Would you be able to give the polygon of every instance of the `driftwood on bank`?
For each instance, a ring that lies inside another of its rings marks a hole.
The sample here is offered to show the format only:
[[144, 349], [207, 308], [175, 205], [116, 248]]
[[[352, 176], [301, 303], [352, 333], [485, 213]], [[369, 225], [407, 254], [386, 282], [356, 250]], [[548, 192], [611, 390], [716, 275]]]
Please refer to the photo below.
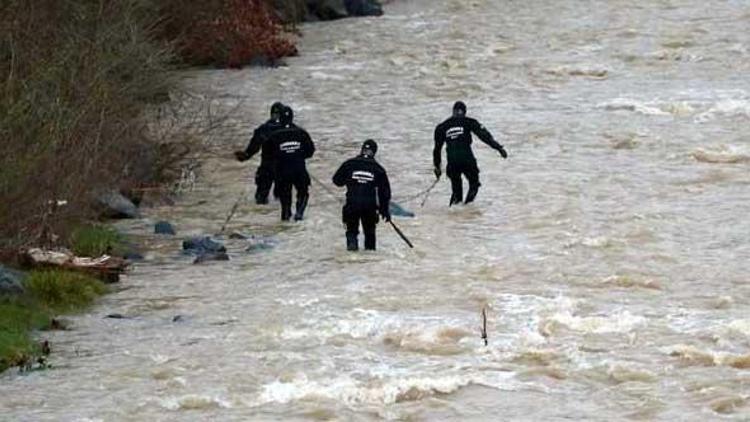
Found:
[[97, 278], [107, 283], [111, 283], [118, 282], [121, 274], [125, 272], [129, 264], [126, 260], [122, 258], [105, 255], [96, 258], [80, 257], [75, 256], [72, 252], [64, 249], [56, 251], [33, 248], [26, 251], [22, 256], [24, 266], [34, 269], [42, 269], [46, 268], [63, 269], [81, 272]]

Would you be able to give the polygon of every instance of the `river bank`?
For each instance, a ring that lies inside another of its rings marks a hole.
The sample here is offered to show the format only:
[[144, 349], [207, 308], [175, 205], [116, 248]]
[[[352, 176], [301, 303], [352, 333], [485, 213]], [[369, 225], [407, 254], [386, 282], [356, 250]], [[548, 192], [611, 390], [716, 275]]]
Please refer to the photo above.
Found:
[[[98, 221], [114, 218], [141, 218], [140, 206], [168, 203], [192, 182], [210, 143], [210, 133], [222, 116], [213, 116], [204, 101], [185, 96], [177, 69], [187, 64], [212, 64], [224, 67], [271, 63], [296, 52], [293, 36], [287, 32], [267, 1], [240, 2], [224, 1], [190, 6], [177, 0], [160, 4], [149, 2], [128, 2], [100, 7], [80, 2], [39, 4], [30, 8], [12, 1], [2, 10], [0, 56], [3, 66], [1, 131], [8, 144], [0, 165], [0, 262], [20, 270], [33, 268], [26, 258], [29, 250], [40, 247], [49, 251], [70, 247], [78, 258], [101, 259], [104, 255], [137, 256], [118, 249], [117, 234], [99, 226]], [[42, 274], [45, 278], [59, 277], [58, 295], [71, 303], [51, 305], [24, 291], [24, 286], [42, 275], [9, 270], [0, 291], [0, 304], [4, 306], [0, 323], [0, 371], [41, 358], [39, 345], [30, 338], [34, 329], [46, 328], [62, 309], [84, 309], [78, 294], [65, 295], [72, 273], [64, 271]], [[350, 15], [374, 14], [376, 2], [328, 2], [301, 4], [312, 13], [338, 14], [316, 18], [340, 18]], [[220, 52], [230, 39], [244, 46], [239, 51], [230, 46]], [[290, 1], [279, 1], [274, 4], [280, 9], [291, 5]], [[82, 287], [96, 284], [84, 277]], [[197, 260], [204, 260], [207, 254], [198, 254]]]

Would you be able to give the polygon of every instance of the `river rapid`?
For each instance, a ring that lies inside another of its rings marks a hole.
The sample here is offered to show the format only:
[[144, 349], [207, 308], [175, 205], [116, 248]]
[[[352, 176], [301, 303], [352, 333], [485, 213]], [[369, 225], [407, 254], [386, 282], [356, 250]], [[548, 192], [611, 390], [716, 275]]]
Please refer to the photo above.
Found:
[[[330, 178], [340, 162], [356, 154], [362, 141], [370, 136], [380, 143], [378, 158], [389, 172], [395, 198], [418, 217], [394, 219], [417, 246], [410, 251], [387, 225], [380, 224], [378, 252], [347, 254], [338, 200], [315, 182], [305, 222], [280, 224], [278, 207], [242, 202], [228, 230], [272, 237], [273, 249], [245, 252], [248, 241], [225, 239], [232, 261], [195, 265], [178, 253], [182, 236], [216, 233], [237, 196], [247, 191], [256, 164], [217, 158], [206, 161], [194, 190], [179, 199], [177, 206], [151, 209], [147, 219], [121, 224], [121, 228], [153, 244], [148, 256], [92, 312], [71, 318], [71, 331], [51, 333], [53, 369], [20, 375], [11, 370], [0, 378], [0, 419], [9, 421], [336, 420], [750, 420], [750, 259], [748, 207], [750, 195], [750, 4], [745, 1], [651, 0], [578, 1], [574, 0], [405, 0], [388, 4], [385, 17], [302, 25], [301, 55], [276, 69], [198, 70], [187, 74], [190, 89], [233, 113], [217, 146], [225, 155], [243, 146], [274, 100], [294, 106], [298, 124], [309, 130], [319, 150], [308, 165], [311, 174], [331, 189]], [[441, 180], [423, 207], [409, 197], [431, 185], [432, 131], [459, 98], [510, 152], [507, 161], [479, 141], [474, 144], [483, 183], [476, 204], [448, 208], [449, 182]], [[160, 218], [172, 220], [181, 236], [172, 240], [145, 235]], [[480, 339], [480, 310], [487, 306], [489, 346]], [[118, 312], [129, 319], [104, 318]]]

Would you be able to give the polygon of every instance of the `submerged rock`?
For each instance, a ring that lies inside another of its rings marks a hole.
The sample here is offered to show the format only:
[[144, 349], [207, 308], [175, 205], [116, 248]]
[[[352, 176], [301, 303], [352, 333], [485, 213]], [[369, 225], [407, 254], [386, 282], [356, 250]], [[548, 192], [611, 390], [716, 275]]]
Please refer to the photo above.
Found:
[[102, 216], [110, 218], [139, 218], [140, 216], [139, 210], [135, 204], [127, 198], [118, 192], [114, 191], [108, 191], [98, 196], [97, 201], [102, 207]]
[[195, 237], [183, 241], [183, 250], [187, 253], [197, 255], [193, 263], [195, 264], [210, 261], [225, 261], [229, 260], [229, 256], [227, 255], [225, 246], [222, 244], [206, 236], [207, 237]]
[[160, 221], [155, 224], [154, 232], [156, 234], [175, 235], [176, 233], [174, 228], [171, 223], [170, 223], [166, 221]]
[[23, 283], [23, 279], [25, 278], [25, 274], [19, 271], [9, 269], [1, 265], [0, 266], [0, 296], [5, 295], [16, 295], [23, 294], [25, 290]]
[[224, 245], [214, 240], [207, 236], [202, 237], [195, 237], [187, 239], [183, 241], [183, 250], [191, 253], [210, 252], [226, 252], [226, 249]]
[[197, 264], [210, 261], [229, 261], [229, 257], [226, 252], [205, 252], [200, 254], [194, 259], [193, 264]]
[[269, 250], [276, 246], [277, 242], [276, 240], [270, 237], [260, 237], [252, 236], [246, 239], [248, 243], [246, 250], [246, 252], [256, 252], [265, 250]]

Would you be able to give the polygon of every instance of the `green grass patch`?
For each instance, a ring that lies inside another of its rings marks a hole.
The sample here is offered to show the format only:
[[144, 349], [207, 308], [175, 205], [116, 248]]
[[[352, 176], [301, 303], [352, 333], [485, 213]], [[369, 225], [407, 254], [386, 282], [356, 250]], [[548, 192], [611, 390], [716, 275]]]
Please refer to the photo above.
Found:
[[27, 293], [34, 302], [55, 312], [69, 312], [81, 310], [92, 303], [98, 297], [107, 292], [107, 288], [104, 283], [90, 276], [72, 271], [48, 270], [31, 272], [25, 281]]
[[51, 320], [51, 314], [46, 310], [24, 298], [12, 299], [11, 298], [0, 299], [0, 373], [11, 366], [18, 366], [30, 361], [39, 354], [39, 346], [32, 338], [31, 331], [47, 328]]
[[26, 291], [22, 296], [0, 297], [0, 372], [10, 367], [32, 363], [40, 354], [39, 344], [33, 340], [33, 331], [48, 328], [53, 317], [58, 314], [81, 311], [94, 302], [98, 297], [107, 292], [107, 286], [102, 282], [87, 275], [71, 271], [55, 270], [42, 270], [29, 273], [24, 281]]
[[76, 229], [71, 233], [70, 243], [72, 250], [77, 256], [92, 257], [98, 257], [105, 254], [114, 255], [122, 255], [125, 250], [125, 240], [123, 236], [111, 227], [99, 225], [83, 226]]

